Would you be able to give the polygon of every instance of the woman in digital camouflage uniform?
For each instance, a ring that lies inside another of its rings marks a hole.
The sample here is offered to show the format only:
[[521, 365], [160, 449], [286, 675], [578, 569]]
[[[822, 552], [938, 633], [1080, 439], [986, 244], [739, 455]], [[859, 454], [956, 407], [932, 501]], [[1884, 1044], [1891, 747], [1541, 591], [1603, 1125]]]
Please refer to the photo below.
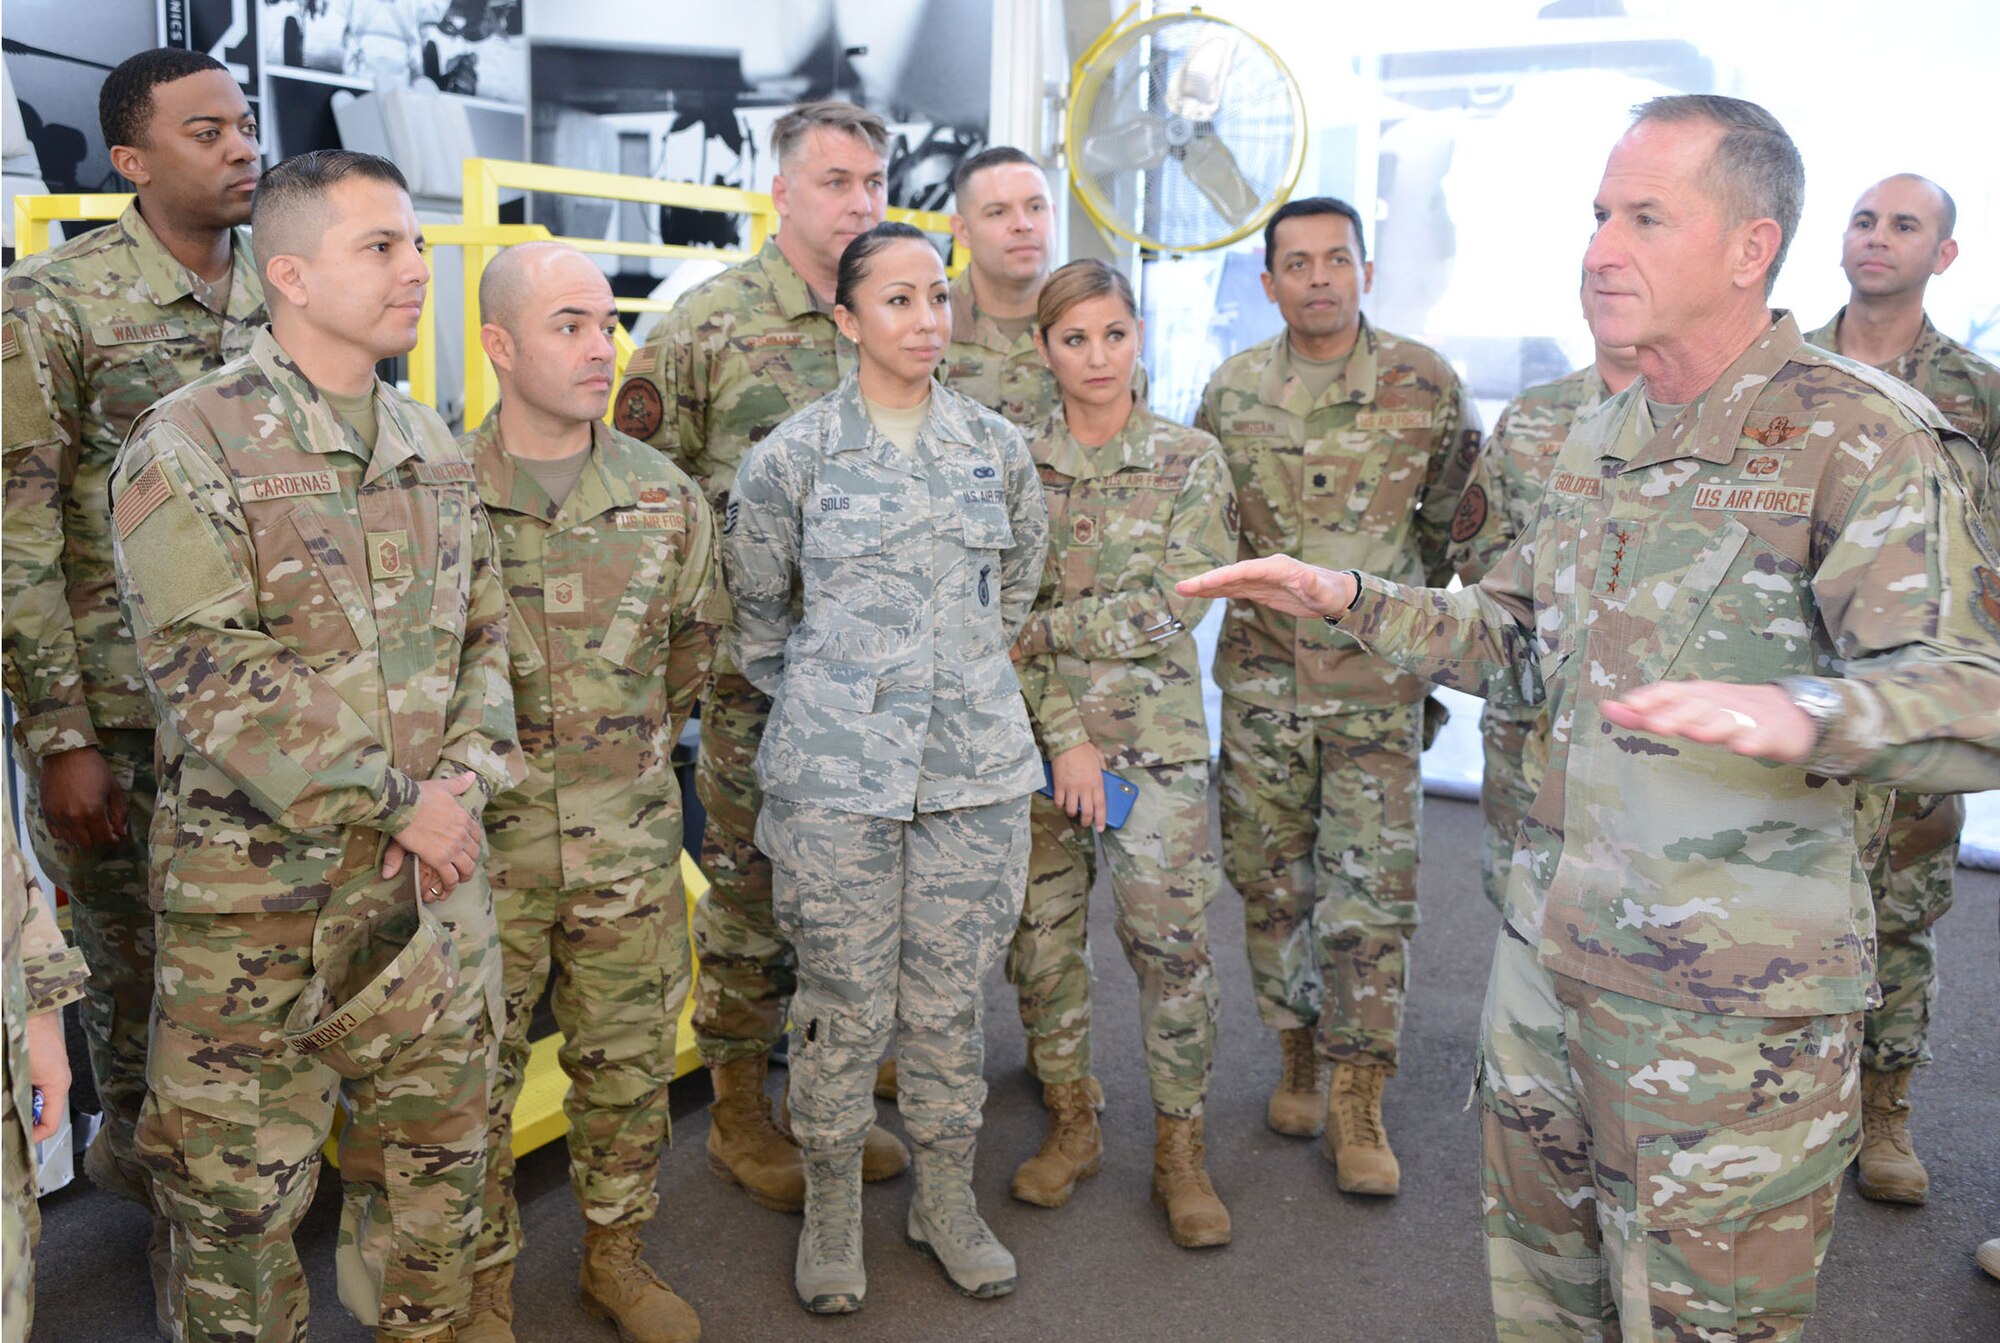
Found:
[[736, 606], [739, 665], [774, 702], [756, 766], [765, 798], [755, 838], [774, 865], [774, 918], [798, 957], [790, 1061], [791, 1127], [804, 1153], [808, 1191], [794, 1277], [799, 1300], [812, 1312], [855, 1311], [865, 1295], [860, 1216], [862, 1142], [872, 1120], [876, 1064], [894, 1031], [900, 1075], [899, 1103], [914, 1150], [916, 1185], [907, 1231], [963, 1292], [984, 1298], [1012, 1291], [1016, 1265], [976, 1211], [969, 1179], [983, 1098], [979, 986], [1015, 927], [1026, 879], [1029, 796], [1042, 774], [1008, 650], [1032, 603], [1046, 545], [1046, 511], [1026, 447], [1008, 422], [932, 380], [951, 326], [946, 279], [935, 248], [914, 228], [884, 223], [849, 244], [839, 270], [835, 323], [859, 348], [856, 368], [835, 391], [780, 425], [745, 458], [724, 516], [725, 580]]

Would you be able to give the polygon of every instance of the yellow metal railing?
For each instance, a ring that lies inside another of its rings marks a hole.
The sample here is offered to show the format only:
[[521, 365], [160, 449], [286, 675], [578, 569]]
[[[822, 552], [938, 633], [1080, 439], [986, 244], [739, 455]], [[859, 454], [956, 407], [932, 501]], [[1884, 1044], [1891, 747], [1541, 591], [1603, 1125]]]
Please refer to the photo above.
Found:
[[[501, 248], [522, 241], [552, 238], [594, 255], [738, 263], [755, 254], [778, 226], [774, 200], [766, 193], [505, 160], [476, 158], [464, 163], [462, 223], [423, 225], [427, 246], [462, 249], [463, 423], [475, 429], [498, 397], [493, 372], [480, 349], [477, 293], [484, 268]], [[509, 189], [748, 216], [749, 248], [743, 251], [671, 244], [555, 236], [544, 225], [500, 223], [500, 194]], [[115, 220], [132, 200], [128, 194], [16, 196], [15, 233], [19, 256], [46, 250], [52, 222]], [[437, 325], [432, 286], [408, 367], [411, 396], [433, 406], [439, 406]], [[887, 216], [937, 235], [950, 234], [949, 214], [891, 208]], [[672, 305], [651, 299], [620, 297], [616, 307], [625, 313], [664, 312]], [[636, 347], [622, 328], [615, 337], [617, 372], [620, 376]], [[958, 275], [967, 259], [955, 240], [947, 271]]]
[[[733, 264], [754, 255], [778, 226], [777, 208], [769, 194], [729, 188], [495, 159], [469, 159], [464, 163], [463, 216], [466, 227], [498, 226], [501, 191], [520, 190], [747, 216], [750, 224], [747, 251], [657, 243], [638, 243], [574, 237], [555, 238], [588, 254], [710, 260]], [[475, 353], [479, 350], [477, 306], [468, 300], [465, 316], [466, 364], [465, 427], [476, 428], [497, 398], [491, 367]], [[463, 256], [465, 294], [476, 295], [483, 270], [501, 244], [465, 245]], [[887, 217], [939, 235], [950, 234], [949, 213], [890, 209]], [[648, 299], [620, 298], [616, 303], [621, 312], [665, 312], [671, 305]], [[618, 376], [635, 348], [621, 331], [616, 341]], [[955, 239], [947, 270], [956, 276], [966, 259]]]

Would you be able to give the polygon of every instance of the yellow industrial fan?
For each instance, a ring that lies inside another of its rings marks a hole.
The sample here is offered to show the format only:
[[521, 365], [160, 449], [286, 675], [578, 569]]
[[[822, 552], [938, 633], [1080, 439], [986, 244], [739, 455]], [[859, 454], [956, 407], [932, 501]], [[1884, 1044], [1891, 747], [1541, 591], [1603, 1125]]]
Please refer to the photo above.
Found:
[[1294, 78], [1272, 48], [1236, 25], [1192, 9], [1131, 21], [1136, 4], [1082, 54], [1074, 68], [1064, 137], [1071, 187], [1088, 216], [1104, 231], [1159, 252], [1188, 252], [1223, 247], [1254, 232], [1288, 196], [1303, 166], [1307, 134], [1302, 96]]

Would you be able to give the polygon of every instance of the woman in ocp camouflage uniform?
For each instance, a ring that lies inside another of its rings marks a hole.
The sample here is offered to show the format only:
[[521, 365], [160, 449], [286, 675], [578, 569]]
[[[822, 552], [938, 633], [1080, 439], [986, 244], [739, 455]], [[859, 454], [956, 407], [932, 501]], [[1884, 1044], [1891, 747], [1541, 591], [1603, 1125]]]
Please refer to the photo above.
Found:
[[877, 1061], [895, 1030], [901, 1109], [912, 1142], [917, 1189], [907, 1219], [910, 1240], [937, 1257], [955, 1286], [978, 1298], [1012, 1291], [1016, 1265], [979, 1216], [969, 1184], [984, 1089], [978, 992], [1018, 920], [1028, 856], [1027, 800], [1042, 774], [1008, 650], [1032, 603], [1046, 544], [1046, 515], [1027, 448], [1007, 421], [931, 380], [950, 327], [948, 288], [935, 248], [908, 225], [882, 224], [849, 244], [839, 269], [835, 322], [858, 347], [857, 365], [837, 390], [780, 425], [745, 458], [724, 517], [724, 567], [736, 614], [737, 661], [774, 703], [756, 765], [764, 796], [755, 839], [774, 864], [773, 914], [798, 959], [789, 1072], [792, 1128], [805, 1156], [807, 1192], [794, 1281], [801, 1304], [815, 1313], [858, 1310], [865, 1292], [860, 1225], [861, 1161]]
[[[1140, 982], [1140, 1012], [1157, 1127], [1153, 1188], [1176, 1243], [1189, 1248], [1227, 1244], [1231, 1222], [1206, 1173], [1202, 1113], [1211, 1073], [1218, 993], [1206, 935], [1205, 913], [1219, 886], [1219, 867], [1209, 836], [1209, 746], [1193, 630], [1209, 603], [1179, 598], [1172, 585], [1237, 554], [1236, 505], [1228, 467], [1211, 435], [1155, 417], [1130, 389], [1143, 330], [1126, 277], [1101, 261], [1086, 260], [1058, 269], [1040, 292], [1034, 339], [1060, 386], [1063, 404], [1031, 444], [1051, 517], [1051, 550], [1035, 608], [1013, 649], [1037, 733], [1050, 759], [1053, 798], [1033, 798], [1029, 891], [1006, 964], [1029, 1038], [1030, 1069], [1043, 1083], [1051, 1129], [1040, 1151], [1015, 1174], [1012, 1193], [1030, 1204], [1059, 1207], [1101, 1163], [1096, 1107], [1103, 1098], [1091, 1075], [1087, 900], [1101, 843], [1116, 897], [1118, 937]], [[1106, 828], [1106, 769], [1138, 790], [1123, 827]]]

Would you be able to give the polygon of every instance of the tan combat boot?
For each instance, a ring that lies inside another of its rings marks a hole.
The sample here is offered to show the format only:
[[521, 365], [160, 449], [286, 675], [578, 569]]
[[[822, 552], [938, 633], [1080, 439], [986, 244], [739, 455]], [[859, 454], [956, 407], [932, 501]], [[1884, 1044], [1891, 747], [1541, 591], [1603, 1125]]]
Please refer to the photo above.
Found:
[[1325, 1156], [1336, 1165], [1336, 1185], [1342, 1192], [1382, 1196], [1395, 1196], [1400, 1186], [1400, 1165], [1390, 1146], [1382, 1121], [1381, 1100], [1389, 1069], [1381, 1064], [1344, 1062], [1335, 1064], [1328, 1100], [1327, 1121], [1323, 1143]]
[[692, 1307], [669, 1288], [643, 1259], [643, 1246], [636, 1226], [598, 1227], [586, 1227], [579, 1283], [585, 1313], [615, 1324], [624, 1343], [695, 1343], [701, 1332], [698, 1318]]
[[1227, 1245], [1231, 1238], [1231, 1218], [1217, 1194], [1205, 1169], [1204, 1119], [1200, 1118], [1179, 1118], [1156, 1113], [1156, 1144], [1152, 1195], [1154, 1204], [1167, 1212], [1172, 1240], [1184, 1249]]
[[1077, 1183], [1099, 1173], [1102, 1163], [1102, 1140], [1096, 1112], [1091, 1099], [1091, 1078], [1073, 1082], [1044, 1084], [1044, 1103], [1050, 1119], [1050, 1129], [1038, 1152], [1019, 1167], [1011, 1183], [1011, 1193], [1019, 1200], [1042, 1207], [1061, 1208], [1071, 1199]]
[[1329, 1070], [1327, 1062], [1319, 1057], [1315, 1048], [1315, 1028], [1301, 1027], [1280, 1031], [1281, 1077], [1267, 1104], [1267, 1126], [1279, 1134], [1297, 1137], [1317, 1137], [1325, 1127]]
[[799, 1212], [804, 1204], [804, 1172], [799, 1150], [773, 1120], [764, 1085], [769, 1057], [760, 1054], [710, 1068], [716, 1098], [711, 1107], [711, 1127], [706, 1144], [710, 1168], [719, 1177], [743, 1187], [754, 1204], [781, 1212]]
[[1927, 1201], [1928, 1173], [1914, 1152], [1908, 1126], [1910, 1107], [1906, 1094], [1914, 1069], [1881, 1072], [1864, 1066], [1862, 1077], [1863, 1106], [1862, 1141], [1857, 1160], [1859, 1192], [1871, 1200], [1921, 1205]]
[[881, 1061], [877, 1069], [873, 1092], [876, 1099], [894, 1104], [898, 1097], [898, 1081], [897, 1060], [892, 1056]]
[[473, 1280], [471, 1299], [465, 1317], [457, 1326], [456, 1343], [515, 1343], [515, 1335], [512, 1329], [513, 1309], [511, 1290], [515, 1261], [509, 1261], [477, 1272]]

